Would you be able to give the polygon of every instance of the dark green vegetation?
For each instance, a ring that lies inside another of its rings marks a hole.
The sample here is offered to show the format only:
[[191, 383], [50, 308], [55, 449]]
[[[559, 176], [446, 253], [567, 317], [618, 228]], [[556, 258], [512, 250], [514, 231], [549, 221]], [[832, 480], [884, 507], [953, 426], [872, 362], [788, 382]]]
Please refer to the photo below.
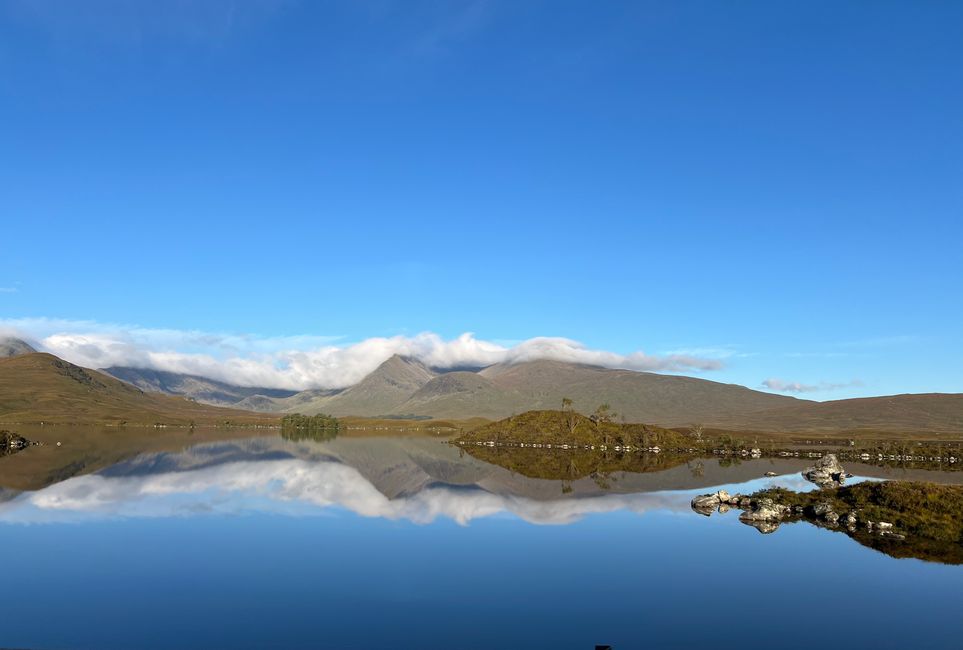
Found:
[[155, 425], [162, 424], [188, 426], [192, 424], [223, 425], [265, 424], [276, 422], [276, 417], [231, 409], [223, 409], [197, 403], [187, 399], [142, 391], [138, 388], [97, 371], [82, 368], [45, 353], [28, 353], [0, 360], [0, 422], [15, 423], [45, 422], [49, 423], [95, 423]]
[[[799, 493], [782, 488], [774, 488], [757, 492], [749, 497], [754, 500], [770, 498], [773, 502], [803, 509], [802, 518], [845, 532], [861, 543], [896, 557], [909, 557], [963, 565], [963, 486], [904, 481], [886, 481], [882, 482], [865, 482], [848, 486]], [[858, 524], [847, 528], [841, 524], [830, 526], [820, 521], [815, 506], [829, 503], [834, 512], [844, 518], [849, 512], [855, 514]], [[878, 531], [879, 522], [890, 523], [899, 536], [881, 535]], [[869, 521], [875, 522], [876, 531], [866, 525]], [[898, 539], [903, 534], [907, 539]]]
[[601, 405], [592, 416], [585, 416], [571, 409], [562, 411], [554, 410], [530, 411], [479, 427], [459, 437], [458, 441], [463, 443], [486, 442], [492, 441], [498, 444], [534, 444], [559, 446], [563, 445], [628, 446], [636, 448], [646, 448], [658, 446], [662, 448], [691, 448], [690, 440], [679, 432], [652, 425], [623, 423], [614, 421], [617, 416], [605, 405]]
[[281, 420], [281, 433], [283, 437], [293, 440], [328, 440], [337, 436], [340, 428], [340, 423], [336, 418], [323, 414], [310, 416], [299, 414], [285, 415]]
[[774, 502], [795, 506], [802, 506], [806, 512], [810, 512], [817, 503], [829, 502], [836, 513], [842, 515], [855, 510], [862, 520], [891, 522], [898, 531], [913, 535], [937, 540], [963, 544], [963, 486], [907, 481], [884, 481], [880, 482], [864, 482], [852, 485], [800, 493], [782, 488], [774, 488], [754, 493], [751, 498], [772, 498]]

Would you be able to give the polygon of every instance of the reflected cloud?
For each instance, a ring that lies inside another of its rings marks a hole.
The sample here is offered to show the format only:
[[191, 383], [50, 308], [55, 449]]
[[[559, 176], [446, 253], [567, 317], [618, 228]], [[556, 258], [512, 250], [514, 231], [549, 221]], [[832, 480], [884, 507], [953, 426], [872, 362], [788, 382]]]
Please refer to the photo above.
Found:
[[355, 468], [333, 461], [314, 462], [297, 459], [235, 462], [192, 470], [133, 476], [110, 476], [99, 474], [76, 477], [34, 493], [24, 493], [0, 505], [0, 523], [58, 522], [117, 517], [161, 517], [252, 512], [268, 512], [303, 516], [323, 514], [340, 509], [362, 516], [427, 524], [444, 517], [465, 526], [475, 519], [508, 514], [534, 524], [569, 524], [591, 514], [627, 510], [641, 514], [654, 508], [688, 512], [688, 494], [680, 492], [605, 495], [547, 501], [518, 496], [494, 494], [478, 487], [430, 486], [415, 494], [389, 499]]

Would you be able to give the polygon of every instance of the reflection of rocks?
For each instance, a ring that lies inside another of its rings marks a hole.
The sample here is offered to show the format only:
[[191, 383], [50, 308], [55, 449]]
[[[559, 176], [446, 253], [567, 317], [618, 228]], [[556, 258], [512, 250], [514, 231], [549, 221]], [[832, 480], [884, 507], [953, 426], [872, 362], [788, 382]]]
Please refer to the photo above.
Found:
[[692, 502], [706, 504], [717, 502], [721, 513], [733, 502], [742, 510], [739, 521], [756, 528], [760, 533], [771, 534], [782, 524], [805, 521], [821, 528], [844, 533], [861, 544], [880, 550], [894, 557], [915, 557], [926, 560], [963, 565], [963, 486], [903, 481], [884, 482], [867, 482], [799, 493], [782, 488], [769, 488], [745, 497], [735, 496], [724, 504], [717, 493], [702, 495]]
[[13, 432], [5, 430], [0, 430], [0, 456], [12, 454], [22, 450], [34, 443], [19, 435]]
[[779, 527], [779, 523], [770, 521], [748, 521], [741, 518], [739, 519], [745, 524], [753, 527], [763, 534], [770, 534], [776, 531]]
[[820, 487], [832, 487], [842, 485], [844, 482], [846, 474], [843, 468], [834, 454], [828, 454], [817, 461], [814, 466], [808, 468], [802, 471], [802, 475], [808, 480], [814, 483]]
[[737, 506], [744, 497], [741, 495], [730, 495], [725, 489], [718, 492], [695, 496], [691, 501], [691, 507], [694, 511], [707, 516], [711, 515], [714, 510], [724, 514], [729, 511], [731, 506]]
[[695, 496], [691, 501], [691, 506], [695, 509], [714, 509], [723, 504], [730, 505], [737, 505], [743, 497], [740, 495], [731, 496], [726, 490], [717, 491], [719, 492]]

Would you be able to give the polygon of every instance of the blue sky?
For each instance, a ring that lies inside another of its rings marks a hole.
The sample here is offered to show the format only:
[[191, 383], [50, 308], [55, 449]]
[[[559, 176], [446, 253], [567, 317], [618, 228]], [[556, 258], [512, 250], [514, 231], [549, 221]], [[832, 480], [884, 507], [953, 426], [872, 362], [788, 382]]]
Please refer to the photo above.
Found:
[[[532, 337], [566, 337], [594, 350], [719, 360], [719, 369], [688, 369], [715, 380], [798, 389], [817, 399], [904, 392], [963, 391], [963, 11], [961, 3], [583, 2], [68, 2], [0, 0], [0, 242], [0, 323], [39, 338], [56, 334], [155, 331], [240, 335], [250, 343], [241, 356], [279, 347], [345, 346], [374, 337], [414, 336], [429, 331], [447, 342], [466, 332], [507, 348]], [[159, 352], [178, 352], [169, 337], [144, 343]]]

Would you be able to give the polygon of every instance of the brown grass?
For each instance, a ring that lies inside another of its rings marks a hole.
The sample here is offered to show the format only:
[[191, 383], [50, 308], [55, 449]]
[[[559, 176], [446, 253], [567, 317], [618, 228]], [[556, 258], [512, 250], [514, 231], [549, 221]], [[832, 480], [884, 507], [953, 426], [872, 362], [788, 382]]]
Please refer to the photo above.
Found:
[[203, 405], [184, 398], [144, 392], [131, 385], [94, 370], [85, 369], [45, 353], [36, 353], [0, 360], [0, 423], [68, 423], [150, 425], [159, 423], [173, 425], [242, 425], [278, 423], [280, 416]]

